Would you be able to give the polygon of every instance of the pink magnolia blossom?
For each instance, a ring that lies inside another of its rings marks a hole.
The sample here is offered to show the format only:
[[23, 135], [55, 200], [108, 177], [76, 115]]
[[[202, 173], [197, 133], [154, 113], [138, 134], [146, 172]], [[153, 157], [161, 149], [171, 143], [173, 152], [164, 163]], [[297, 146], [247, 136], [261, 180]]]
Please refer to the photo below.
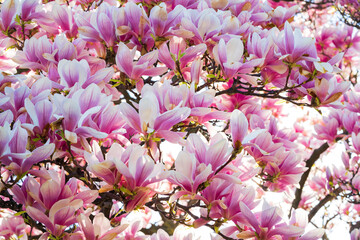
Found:
[[329, 80], [322, 78], [324, 79], [315, 79], [315, 87], [307, 90], [311, 96], [318, 99], [320, 104], [321, 105], [325, 105], [333, 102], [339, 99], [342, 94], [346, 91], [347, 91], [350, 86], [350, 82], [345, 82], [337, 83], [336, 79], [334, 78], [333, 78]]
[[146, 187], [148, 185], [152, 183], [157, 182], [161, 180], [166, 176], [166, 172], [164, 172], [164, 168], [163, 164], [157, 163], [155, 164], [153, 160], [147, 155], [142, 156], [138, 154], [144, 154], [143, 149], [139, 147], [132, 150], [140, 152], [137, 154], [131, 154], [127, 162], [127, 166], [123, 161], [116, 161], [115, 164], [118, 171], [123, 175], [124, 179], [124, 186], [131, 191], [136, 191], [136, 188]]
[[72, 12], [72, 10], [69, 6], [54, 4], [53, 8], [52, 9], [52, 14], [54, 21], [59, 27], [61, 32], [65, 32], [70, 38], [76, 36], [78, 27], [75, 23], [74, 16]]
[[163, 36], [170, 35], [171, 28], [175, 27], [181, 20], [183, 13], [186, 9], [184, 7], [180, 5], [176, 6], [173, 10], [168, 13], [167, 11], [167, 7], [165, 3], [160, 3], [160, 5], [157, 5], [151, 9], [149, 17], [150, 24], [152, 28], [155, 35], [159, 37]]
[[129, 126], [138, 132], [146, 136], [162, 137], [166, 139], [171, 142], [176, 142], [181, 141], [183, 134], [170, 131], [171, 127], [180, 122], [184, 120], [188, 117], [190, 113], [190, 109], [186, 107], [182, 107], [178, 106], [170, 110], [160, 114], [158, 101], [156, 97], [152, 94], [148, 94], [141, 99], [139, 105], [139, 111], [137, 114], [136, 110], [127, 103], [120, 103], [120, 111], [124, 116], [125, 120]]
[[0, 29], [3, 31], [7, 32], [10, 28], [14, 27], [15, 23], [15, 17], [18, 10], [19, 4], [20, 3], [16, 0], [7, 0], [5, 1], [4, 1], [1, 7], [0, 18]]
[[221, 23], [217, 14], [214, 9], [209, 8], [204, 10], [199, 13], [198, 11], [194, 10], [188, 10], [184, 16], [181, 21], [181, 27], [179, 30], [175, 31], [175, 35], [182, 36], [180, 37], [190, 38], [194, 40], [196, 44], [201, 43], [208, 41], [219, 33], [221, 28]]
[[27, 239], [26, 229], [27, 231], [27, 226], [21, 216], [16, 216], [12, 217], [0, 218], [0, 236], [5, 238], [6, 239], [11, 239], [15, 234], [16, 238], [16, 239], [23, 240]]
[[222, 217], [228, 220], [231, 220], [235, 222], [242, 218], [242, 211], [240, 207], [242, 203], [249, 207], [248, 208], [252, 209], [259, 203], [255, 199], [255, 193], [253, 188], [245, 185], [241, 184], [230, 183], [224, 180], [220, 179], [216, 179], [211, 182], [209, 186], [202, 191], [202, 198], [207, 205], [211, 206], [209, 214], [210, 218], [220, 218]]
[[48, 214], [46, 214], [34, 207], [30, 206], [26, 208], [27, 213], [35, 220], [40, 222], [44, 224], [49, 231], [55, 236], [60, 236], [65, 230], [69, 226], [76, 223], [76, 211], [80, 209], [84, 203], [79, 199], [71, 201], [68, 199], [64, 199], [55, 203], [50, 209]]
[[26, 173], [33, 165], [48, 158], [53, 153], [55, 146], [53, 143], [47, 143], [35, 149], [31, 152], [26, 149], [28, 135], [25, 129], [22, 128], [19, 121], [16, 121], [12, 130], [11, 131], [10, 126], [7, 122], [3, 127], [0, 127], [1, 144], [0, 151], [0, 158], [2, 163], [6, 165], [9, 169], [19, 176]]
[[[211, 165], [207, 165], [204, 163], [197, 164], [194, 155], [184, 151], [181, 151], [175, 161], [175, 165], [176, 171], [172, 172], [170, 180], [180, 186], [186, 191], [190, 193], [196, 193], [200, 184], [204, 183], [208, 178], [212, 171]], [[177, 193], [180, 194], [182, 193]]]
[[143, 81], [140, 77], [144, 75], [149, 76], [157, 76], [162, 74], [167, 71], [167, 67], [153, 67], [153, 64], [157, 61], [158, 57], [158, 51], [153, 51], [141, 56], [137, 62], [133, 62], [136, 52], [136, 47], [130, 50], [124, 43], [120, 43], [118, 49], [116, 56], [116, 63], [121, 72], [123, 72], [131, 79], [137, 81], [137, 87], [140, 92], [143, 85]]
[[108, 239], [112, 239], [118, 235], [125, 230], [128, 226], [127, 224], [121, 224], [121, 225], [114, 228], [111, 228], [110, 221], [105, 217], [103, 213], [98, 213], [94, 218], [92, 223], [89, 217], [84, 214], [80, 214], [77, 218], [77, 220], [84, 235], [85, 239], [93, 240], [97, 239], [101, 240]]
[[281, 54], [281, 58], [290, 63], [295, 63], [301, 60], [308, 59], [316, 59], [316, 54], [315, 43], [314, 39], [307, 37], [303, 37], [299, 29], [296, 29], [293, 31], [289, 23], [285, 21], [285, 25], [284, 29], [278, 37], [274, 36], [274, 38]]
[[222, 39], [220, 39], [219, 44], [214, 47], [213, 50], [214, 57], [217, 63], [221, 65], [223, 70], [223, 73], [226, 78], [231, 78], [238, 75], [240, 73], [244, 73], [251, 72], [255, 66], [260, 65], [263, 60], [261, 59], [256, 59], [248, 61], [244, 63], [243, 60], [244, 46], [240, 38], [231, 38], [227, 43]]
[[282, 220], [278, 212], [280, 209], [273, 207], [267, 208], [265, 203], [261, 212], [261, 216], [259, 220], [256, 217], [244, 203], [240, 202], [240, 206], [243, 216], [246, 220], [252, 227], [250, 230], [244, 231], [237, 235], [238, 238], [246, 238], [255, 237], [266, 240], [267, 239], [271, 239], [277, 235], [286, 238], [297, 237], [301, 235], [304, 231], [304, 229], [296, 226], [289, 225], [282, 223], [278, 223]]
[[[186, 48], [186, 44], [183, 38], [176, 37], [172, 37], [169, 42], [169, 48], [166, 42], [161, 45], [159, 49], [159, 60], [165, 64], [169, 68], [175, 71], [182, 71], [188, 63], [194, 60], [198, 56], [202, 55], [206, 50], [206, 44], [200, 44]], [[178, 60], [180, 69], [176, 69], [176, 63]]]

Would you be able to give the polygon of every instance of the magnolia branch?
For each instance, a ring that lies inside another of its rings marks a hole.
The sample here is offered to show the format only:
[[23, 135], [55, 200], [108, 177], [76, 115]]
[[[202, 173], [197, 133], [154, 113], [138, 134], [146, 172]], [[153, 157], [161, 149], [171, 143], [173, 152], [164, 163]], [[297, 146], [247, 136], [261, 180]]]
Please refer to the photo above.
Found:
[[[300, 187], [296, 189], [295, 195], [295, 199], [293, 201], [291, 209], [297, 209], [301, 200], [301, 197], [304, 186], [307, 180], [313, 165], [320, 157], [322, 153], [324, 153], [329, 147], [328, 143], [327, 142], [323, 144], [319, 147], [320, 148], [314, 150], [310, 157], [306, 162], [306, 165], [307, 169], [302, 175], [299, 183]], [[289, 216], [291, 215], [291, 211], [290, 210]]]
[[324, 205], [337, 197], [343, 190], [340, 186], [333, 191], [333, 192], [328, 194], [314, 207], [313, 207], [308, 215], [308, 221], [310, 222], [312, 219], [317, 213]]

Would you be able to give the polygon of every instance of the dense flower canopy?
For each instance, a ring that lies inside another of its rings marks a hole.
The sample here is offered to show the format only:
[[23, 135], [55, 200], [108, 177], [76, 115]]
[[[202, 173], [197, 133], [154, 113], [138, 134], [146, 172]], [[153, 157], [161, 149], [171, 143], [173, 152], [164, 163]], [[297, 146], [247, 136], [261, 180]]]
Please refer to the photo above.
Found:
[[123, 1], [111, 0], [3, 0], [0, 9], [0, 239], [149, 239], [153, 240], [176, 239], [205, 239], [308, 240], [331, 237], [335, 230], [334, 223], [343, 222], [343, 231], [354, 240], [360, 239], [360, 86], [357, 82], [360, 56], [360, 35], [357, 30], [359, 5], [357, 1], [319, 2], [314, 1], [212, 0]]

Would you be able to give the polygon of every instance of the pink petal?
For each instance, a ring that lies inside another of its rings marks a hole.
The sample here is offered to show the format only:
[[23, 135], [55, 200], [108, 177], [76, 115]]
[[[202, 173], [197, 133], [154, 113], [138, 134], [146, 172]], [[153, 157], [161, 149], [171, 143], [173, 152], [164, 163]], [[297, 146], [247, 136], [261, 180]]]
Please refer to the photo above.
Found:
[[190, 108], [184, 107], [180, 108], [175, 108], [162, 114], [158, 117], [157, 117], [155, 121], [154, 128], [156, 130], [167, 130], [171, 129], [171, 127], [180, 122], [184, 120], [189, 116], [191, 111]]
[[[235, 109], [232, 113], [230, 119], [230, 125], [232, 138], [234, 146], [238, 147], [242, 144], [243, 140], [247, 134], [248, 130], [248, 121], [246, 117], [242, 112], [237, 109]], [[239, 146], [237, 145], [240, 144]]]
[[242, 201], [238, 204], [240, 205], [241, 212], [245, 218], [250, 224], [252, 226], [253, 226], [256, 231], [259, 232], [261, 231], [259, 227], [260, 225], [260, 224], [253, 213], [251, 211]]
[[29, 206], [26, 209], [27, 215], [28, 213], [30, 217], [39, 222], [42, 223], [52, 232], [55, 230], [54, 227], [53, 223], [50, 220], [44, 213], [37, 209], [33, 207]]

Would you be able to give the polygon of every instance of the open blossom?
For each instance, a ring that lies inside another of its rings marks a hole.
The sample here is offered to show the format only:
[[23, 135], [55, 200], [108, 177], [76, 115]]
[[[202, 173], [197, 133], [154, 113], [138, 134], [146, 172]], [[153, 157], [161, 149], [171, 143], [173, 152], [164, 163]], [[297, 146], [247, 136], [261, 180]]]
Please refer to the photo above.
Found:
[[315, 60], [317, 56], [315, 46], [315, 40], [309, 37], [303, 37], [299, 29], [296, 29], [293, 31], [289, 23], [285, 21], [285, 26], [283, 30], [278, 37], [274, 36], [274, 38], [281, 54], [281, 58], [290, 63], [295, 63], [301, 60], [308, 59], [313, 59]]
[[[116, 27], [120, 30], [121, 26], [117, 26], [116, 23], [120, 23], [124, 18], [124, 16], [121, 16], [121, 10], [113, 6], [111, 6], [106, 2], [99, 7], [98, 11], [90, 12], [80, 12], [74, 15], [74, 20], [78, 28], [78, 30], [80, 37], [89, 42], [104, 41], [107, 47], [114, 47], [117, 41], [116, 31]], [[129, 30], [126, 27], [125, 21], [122, 25], [125, 26], [121, 29], [124, 31]], [[118, 17], [117, 21], [112, 20], [114, 15], [114, 18]]]
[[255, 193], [253, 188], [245, 185], [246, 184], [230, 183], [227, 181], [220, 179], [216, 179], [211, 182], [209, 186], [202, 191], [202, 199], [206, 205], [211, 206], [209, 210], [209, 216], [212, 218], [224, 218], [235, 222], [241, 219], [242, 214], [241, 212], [240, 203], [245, 204], [249, 209], [253, 209], [258, 203], [255, 199]]
[[[327, 5], [320, 11], [310, 6], [307, 13], [313, 19], [310, 25], [299, 8], [292, 3], [252, 0], [155, 0], [133, 0], [129, 1], [107, 0], [63, 0], [51, 1], [29, 0], [1, 0], [0, 9], [0, 173], [0, 238], [73, 240], [148, 239], [154, 240], [205, 239], [203, 227], [211, 231], [210, 239], [311, 240], [321, 238], [324, 232], [320, 226], [308, 230], [308, 220], [322, 212], [325, 227], [331, 228], [332, 222], [341, 218], [348, 222], [358, 221], [360, 181], [359, 165], [360, 153], [360, 84], [356, 83], [360, 46], [360, 32], [349, 26], [342, 27], [334, 19], [331, 29], [325, 25], [333, 15]], [[344, 11], [344, 16], [355, 17], [360, 5], [353, 0], [339, 0], [334, 11]], [[338, 142], [343, 147], [340, 166], [326, 163]], [[280, 202], [285, 213], [265, 201], [269, 199]], [[333, 202], [338, 209], [339, 217], [331, 219]], [[293, 124], [292, 115], [295, 111], [303, 116]], [[284, 216], [290, 206], [295, 210], [290, 212], [290, 220]], [[359, 238], [359, 230], [351, 233], [351, 239]], [[314, 109], [315, 119], [307, 109]], [[345, 204], [335, 204], [341, 200], [347, 200]]]
[[280, 210], [275, 207], [266, 208], [266, 204], [263, 205], [263, 209], [260, 214], [261, 214], [259, 221], [256, 217], [244, 203], [240, 202], [240, 206], [244, 219], [253, 227], [250, 229], [242, 232], [237, 235], [238, 238], [244, 238], [257, 237], [261, 239], [273, 239], [276, 235], [287, 238], [296, 237], [300, 236], [304, 232], [303, 228], [285, 224], [280, 222], [282, 219], [278, 212]]
[[350, 82], [344, 82], [338, 83], [335, 78], [333, 78], [329, 80], [325, 79], [315, 79], [315, 87], [307, 90], [309, 93], [313, 98], [317, 98], [319, 102], [318, 104], [321, 105], [325, 105], [333, 102], [339, 99], [342, 94], [346, 91], [347, 91], [350, 86]]
[[142, 75], [151, 76], [157, 76], [162, 74], [167, 71], [167, 67], [154, 67], [153, 65], [158, 59], [158, 51], [155, 50], [144, 55], [139, 58], [138, 61], [134, 62], [136, 51], [136, 47], [130, 50], [122, 41], [119, 45], [118, 50], [116, 56], [116, 63], [121, 72], [123, 72], [131, 79], [137, 81], [137, 87], [140, 92], [143, 85], [143, 82], [141, 78]]
[[163, 36], [170, 35], [171, 28], [176, 26], [181, 20], [182, 17], [185, 10], [185, 8], [184, 7], [180, 5], [176, 6], [173, 10], [168, 13], [167, 11], [167, 7], [165, 3], [160, 3], [160, 5], [157, 5], [151, 9], [149, 18], [150, 24], [155, 35], [160, 37]]
[[125, 209], [127, 211], [131, 211], [138, 207], [142, 206], [156, 193], [153, 189], [148, 187], [148, 185], [158, 182], [162, 180], [167, 177], [167, 173], [162, 163], [154, 163], [154, 160], [147, 155], [144, 156], [143, 148], [139, 147], [134, 148], [132, 154], [131, 153], [128, 160], [125, 164], [123, 161], [118, 160], [114, 163], [119, 173], [122, 174], [122, 182], [118, 185], [120, 185], [120, 189], [126, 189], [124, 193], [129, 194]]
[[[101, 178], [110, 185], [118, 184], [120, 180], [120, 174], [116, 168], [116, 161], [121, 161], [125, 162], [128, 160], [123, 158], [126, 158], [129, 153], [128, 153], [126, 155], [124, 148], [120, 144], [114, 143], [106, 154], [105, 159], [101, 151], [99, 144], [95, 141], [92, 145], [92, 149], [91, 153], [87, 152], [84, 153], [84, 157], [88, 165], [87, 169], [91, 172], [97, 176]], [[144, 150], [142, 151], [137, 151], [140, 155], [144, 154]], [[134, 148], [129, 147], [127, 148], [128, 152], [130, 151]]]
[[175, 35], [181, 36], [182, 37], [189, 38], [193, 39], [196, 43], [202, 43], [208, 41], [213, 37], [217, 36], [220, 31], [221, 27], [221, 23], [219, 19], [219, 15], [215, 11], [214, 9], [209, 8], [200, 12], [200, 13], [194, 10], [188, 10], [184, 16], [181, 21], [181, 28], [175, 31]]
[[54, 4], [53, 8], [52, 9], [52, 15], [54, 19], [54, 21], [59, 27], [61, 31], [66, 33], [70, 38], [76, 36], [78, 27], [75, 22], [74, 17], [72, 10], [69, 6]]
[[187, 152], [195, 154], [196, 159], [199, 164], [211, 165], [212, 170], [215, 172], [228, 160], [231, 154], [232, 150], [233, 150], [228, 141], [222, 134], [217, 134], [212, 137], [209, 143], [203, 138], [198, 135], [194, 134], [190, 134], [187, 139], [187, 143], [185, 149]]
[[47, 143], [37, 148], [31, 152], [26, 149], [28, 133], [20, 126], [20, 122], [18, 120], [14, 125], [13, 129], [10, 129], [10, 125], [6, 122], [2, 128], [0, 125], [0, 137], [1, 141], [0, 154], [0, 158], [1, 162], [5, 165], [17, 175], [21, 175], [25, 173], [35, 164], [48, 158], [53, 153], [55, 146], [53, 143]]
[[241, 73], [251, 72], [254, 67], [261, 64], [262, 59], [256, 59], [244, 62], [243, 61], [244, 46], [240, 38], [231, 38], [227, 43], [222, 39], [220, 39], [219, 44], [214, 47], [213, 52], [215, 60], [222, 66], [224, 76], [227, 78], [231, 78]]
[[53, 172], [42, 169], [40, 170], [32, 170], [32, 174], [41, 178], [40, 183], [32, 177], [27, 178], [21, 188], [17, 185], [13, 187], [11, 192], [18, 203], [23, 204], [23, 207], [32, 218], [44, 224], [49, 231], [55, 236], [60, 236], [69, 225], [76, 223], [76, 212], [86, 204], [91, 203], [98, 195], [97, 191], [89, 190], [78, 192], [77, 188], [76, 179], [73, 178], [65, 184], [65, 174], [63, 170], [60, 176]]
[[159, 104], [157, 98], [152, 94], [148, 94], [141, 99], [139, 105], [139, 112], [135, 112], [137, 111], [127, 103], [120, 103], [120, 110], [124, 116], [125, 120], [129, 126], [146, 137], [147, 136], [162, 137], [166, 139], [171, 142], [176, 142], [181, 141], [182, 135], [184, 134], [170, 131], [171, 127], [180, 122], [184, 120], [188, 117], [190, 113], [190, 109], [186, 107], [180, 107], [179, 105], [171, 110], [165, 112], [161, 114], [159, 108]]
[[0, 18], [0, 30], [3, 31], [7, 31], [12, 27], [15, 25], [15, 16], [18, 10], [19, 4], [20, 3], [16, 0], [8, 0], [4, 1], [1, 7]]
[[211, 165], [206, 165], [205, 163], [197, 164], [194, 155], [184, 151], [181, 151], [175, 161], [175, 165], [176, 171], [172, 172], [171, 181], [181, 186], [185, 190], [191, 193], [196, 193], [200, 184], [204, 183], [207, 179], [211, 173]]
[[[136, 191], [136, 188], [145, 187], [150, 184], [161, 180], [166, 176], [166, 172], [164, 172], [164, 166], [159, 163], [155, 164], [153, 160], [148, 156], [138, 156], [138, 154], [131, 154], [127, 162], [128, 166], [121, 161], [116, 161], [115, 165], [117, 169], [123, 176], [126, 184], [124, 186], [131, 191]], [[134, 149], [134, 151], [141, 151], [138, 149]]]
[[23, 240], [27, 239], [26, 231], [27, 226], [21, 216], [15, 216], [11, 217], [1, 217], [0, 220], [0, 236], [5, 238], [6, 239], [11, 239], [15, 234], [16, 238], [16, 239]]
[[77, 218], [77, 220], [84, 235], [85, 239], [98, 239], [100, 240], [111, 239], [115, 236], [116, 236], [125, 230], [128, 226], [128, 224], [121, 224], [121, 225], [114, 228], [111, 228], [110, 221], [105, 217], [103, 213], [98, 213], [94, 218], [92, 223], [89, 218], [89, 217], [84, 214], [80, 214]]
[[[200, 44], [186, 48], [186, 44], [183, 38], [176, 37], [172, 37], [168, 43], [169, 47], [167, 46], [167, 42], [163, 43], [159, 48], [159, 60], [165, 64], [169, 68], [173, 70], [179, 71], [183, 70], [188, 63], [192, 61], [197, 57], [203, 54], [206, 50], [206, 44]], [[178, 60], [180, 69], [176, 69], [176, 63]]]

